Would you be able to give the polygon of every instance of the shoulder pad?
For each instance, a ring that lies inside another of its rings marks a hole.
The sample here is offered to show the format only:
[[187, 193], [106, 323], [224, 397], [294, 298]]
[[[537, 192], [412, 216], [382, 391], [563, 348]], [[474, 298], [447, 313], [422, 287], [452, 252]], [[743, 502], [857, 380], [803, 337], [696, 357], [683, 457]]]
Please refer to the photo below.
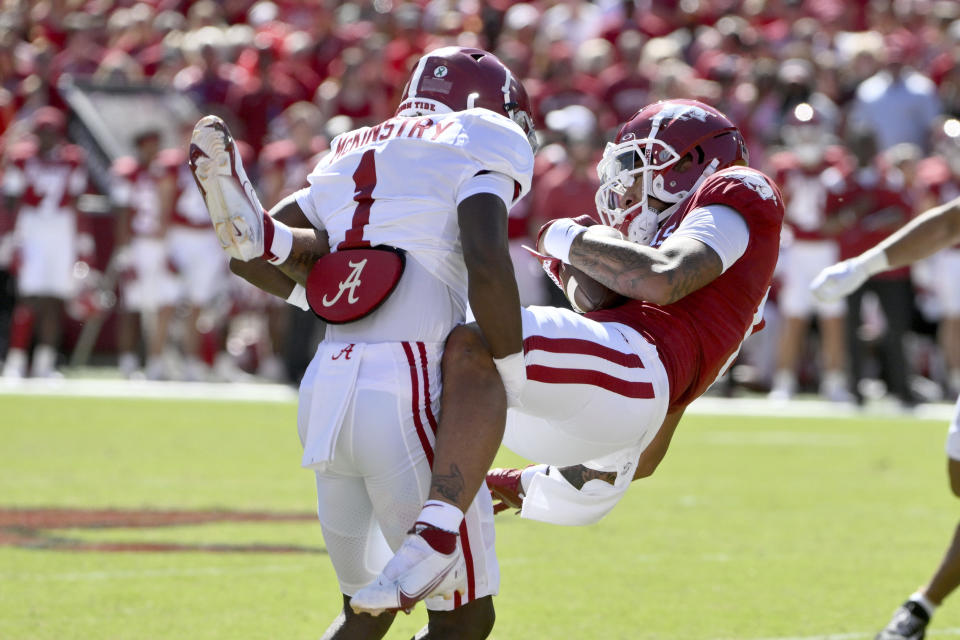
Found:
[[65, 162], [74, 165], [82, 165], [86, 160], [86, 154], [85, 150], [77, 145], [72, 144], [68, 144], [61, 147], [59, 153], [60, 158]]
[[759, 171], [748, 167], [735, 166], [720, 171], [706, 179], [696, 192], [697, 206], [703, 206], [709, 204], [726, 204], [739, 210], [744, 206], [761, 201], [768, 201], [774, 204], [781, 205], [782, 201], [778, 188], [766, 175]]
[[187, 157], [185, 152], [178, 148], [168, 148], [160, 151], [157, 156], [156, 162], [159, 167], [168, 170], [176, 170], [187, 163]]
[[917, 168], [917, 179], [920, 184], [927, 187], [938, 186], [948, 181], [951, 176], [950, 168], [942, 158], [937, 156], [932, 156], [919, 161]]
[[8, 156], [12, 162], [20, 164], [31, 158], [35, 157], [38, 153], [38, 147], [35, 141], [29, 138], [17, 142], [9, 147]]
[[137, 160], [135, 158], [128, 156], [124, 156], [115, 160], [111, 168], [112, 171], [116, 176], [124, 178], [132, 178], [139, 168]]
[[270, 143], [263, 147], [260, 156], [260, 161], [263, 166], [268, 167], [284, 161], [294, 155], [296, 151], [296, 146], [291, 140], [279, 140]]
[[502, 173], [514, 179], [521, 188], [517, 199], [528, 192], [531, 184], [534, 162], [533, 151], [522, 129], [508, 118], [484, 109], [472, 109], [458, 113], [458, 119], [462, 129], [463, 138], [459, 142], [465, 152], [473, 158], [483, 169]]
[[780, 172], [791, 170], [797, 166], [796, 156], [791, 151], [780, 151], [769, 156], [769, 164], [773, 171]]

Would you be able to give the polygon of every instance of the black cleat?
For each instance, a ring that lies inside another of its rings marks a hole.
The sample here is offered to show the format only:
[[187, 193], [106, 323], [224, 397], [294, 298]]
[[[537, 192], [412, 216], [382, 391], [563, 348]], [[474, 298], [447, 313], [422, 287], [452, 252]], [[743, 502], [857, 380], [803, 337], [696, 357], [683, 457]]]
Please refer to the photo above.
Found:
[[915, 602], [909, 600], [896, 610], [891, 620], [883, 630], [875, 636], [875, 640], [924, 640], [926, 627], [930, 620], [930, 616], [922, 606]]

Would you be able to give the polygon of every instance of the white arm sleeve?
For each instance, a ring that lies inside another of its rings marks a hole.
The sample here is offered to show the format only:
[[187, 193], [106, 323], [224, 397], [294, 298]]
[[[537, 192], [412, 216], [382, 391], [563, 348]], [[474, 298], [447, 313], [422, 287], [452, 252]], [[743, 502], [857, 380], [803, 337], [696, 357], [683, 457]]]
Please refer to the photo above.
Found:
[[311, 188], [307, 187], [296, 191], [295, 198], [297, 203], [307, 218], [316, 229], [325, 229], [319, 212], [317, 209], [316, 204], [311, 196]]
[[728, 206], [719, 204], [712, 204], [692, 210], [681, 222], [671, 237], [683, 237], [699, 240], [715, 251], [721, 259], [724, 272], [731, 266], [745, 253], [749, 240], [749, 229], [742, 216], [734, 209]]
[[475, 175], [461, 185], [456, 197], [456, 204], [458, 205], [470, 196], [480, 193], [489, 193], [497, 196], [503, 201], [508, 211], [512, 205], [515, 186], [514, 180], [505, 174], [497, 172], [487, 172]]

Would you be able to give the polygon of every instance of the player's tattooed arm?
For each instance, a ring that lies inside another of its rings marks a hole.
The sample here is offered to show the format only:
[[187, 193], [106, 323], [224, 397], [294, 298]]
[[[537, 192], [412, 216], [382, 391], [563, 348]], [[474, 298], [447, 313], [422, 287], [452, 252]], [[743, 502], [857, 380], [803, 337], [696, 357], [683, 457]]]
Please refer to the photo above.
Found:
[[570, 252], [570, 263], [608, 287], [632, 299], [647, 301], [662, 305], [669, 304], [706, 285], [722, 273], [722, 263], [715, 251], [700, 241], [687, 238], [669, 239], [658, 249], [594, 234], [588, 230], [573, 242]]
[[601, 471], [588, 468], [583, 465], [574, 465], [570, 466], [557, 468], [562, 476], [573, 486], [579, 491], [588, 480], [598, 479], [613, 485], [617, 476], [617, 472], [605, 471]]
[[453, 503], [458, 503], [462, 495], [464, 488], [464, 478], [458, 466], [454, 463], [450, 464], [449, 473], [444, 474], [439, 469], [434, 469], [432, 479], [431, 490], [435, 491]]
[[329, 245], [326, 231], [322, 229], [315, 229], [302, 211], [294, 194], [279, 202], [270, 212], [271, 216], [290, 227], [294, 236], [294, 243], [290, 255], [282, 265], [276, 266], [263, 259], [256, 259], [244, 262], [231, 258], [230, 265], [231, 271], [266, 292], [284, 299], [288, 297], [296, 284], [305, 285], [307, 277], [317, 259], [329, 252]]
[[305, 286], [309, 273], [318, 259], [329, 252], [329, 246], [326, 232], [322, 230], [292, 228], [294, 238], [293, 247], [289, 256], [283, 263], [276, 266], [282, 273], [295, 282]]

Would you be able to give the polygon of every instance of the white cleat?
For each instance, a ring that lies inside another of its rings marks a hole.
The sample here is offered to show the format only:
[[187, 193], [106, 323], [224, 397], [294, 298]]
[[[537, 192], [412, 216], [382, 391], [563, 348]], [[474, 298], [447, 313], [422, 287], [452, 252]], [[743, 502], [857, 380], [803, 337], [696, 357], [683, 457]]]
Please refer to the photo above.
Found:
[[264, 246], [263, 208], [244, 170], [238, 149], [228, 128], [220, 117], [209, 115], [197, 122], [192, 135], [189, 154], [189, 165], [205, 202], [217, 236], [224, 251], [232, 257], [245, 261], [263, 256]]
[[[374, 582], [357, 592], [351, 599], [350, 605], [356, 613], [366, 613], [376, 616], [384, 612], [408, 611], [418, 602], [432, 596], [439, 596], [449, 600], [455, 592], [463, 593], [466, 569], [457, 535], [418, 523]], [[450, 553], [442, 553], [434, 549], [420, 533], [429, 535], [452, 536], [455, 543]]]

